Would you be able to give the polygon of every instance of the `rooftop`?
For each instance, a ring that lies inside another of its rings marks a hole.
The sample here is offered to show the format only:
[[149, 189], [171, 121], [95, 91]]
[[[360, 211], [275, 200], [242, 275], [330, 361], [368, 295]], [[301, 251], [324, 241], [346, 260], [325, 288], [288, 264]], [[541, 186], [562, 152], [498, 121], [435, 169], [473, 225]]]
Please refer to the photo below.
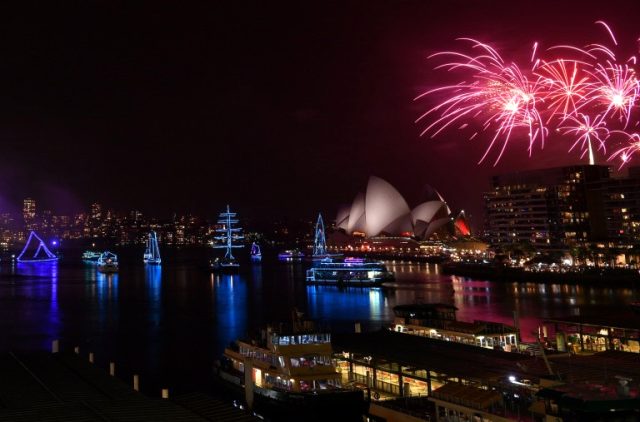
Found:
[[597, 327], [603, 327], [625, 329], [640, 330], [640, 314], [629, 309], [630, 310], [622, 310], [614, 314], [610, 312], [602, 313], [596, 313], [584, 315], [577, 315], [544, 320], [547, 322], [551, 322], [589, 325]]
[[407, 366], [428, 369], [454, 376], [486, 380], [491, 379], [507, 378], [512, 375], [520, 375], [524, 377], [543, 376], [547, 374], [542, 359], [522, 354], [505, 352], [481, 348], [475, 346], [398, 333], [388, 330], [357, 334], [333, 334], [333, 347], [336, 352], [346, 351], [371, 356], [375, 358], [398, 363]]

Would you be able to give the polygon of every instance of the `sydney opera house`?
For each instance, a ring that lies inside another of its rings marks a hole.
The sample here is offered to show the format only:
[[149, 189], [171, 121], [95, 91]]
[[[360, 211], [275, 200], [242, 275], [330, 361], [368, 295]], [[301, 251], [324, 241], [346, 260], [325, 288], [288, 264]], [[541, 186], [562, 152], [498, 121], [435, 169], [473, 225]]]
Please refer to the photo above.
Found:
[[469, 230], [463, 216], [453, 217], [449, 207], [442, 197], [437, 191], [433, 191], [432, 198], [411, 208], [401, 194], [389, 183], [378, 177], [370, 176], [365, 193], [358, 193], [350, 206], [346, 206], [339, 210], [336, 220], [336, 228], [341, 229], [348, 235], [357, 235], [368, 238], [383, 236], [394, 237], [408, 237], [417, 240], [441, 239], [445, 237], [457, 235], [469, 236]]

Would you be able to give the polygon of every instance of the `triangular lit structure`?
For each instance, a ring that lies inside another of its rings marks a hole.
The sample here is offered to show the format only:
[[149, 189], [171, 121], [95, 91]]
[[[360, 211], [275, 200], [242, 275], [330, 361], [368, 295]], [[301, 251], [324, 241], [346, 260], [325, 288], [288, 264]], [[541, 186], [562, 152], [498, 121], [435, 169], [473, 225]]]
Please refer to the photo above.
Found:
[[316, 256], [327, 255], [326, 239], [325, 234], [325, 228], [321, 214], [319, 213], [315, 228], [315, 233], [313, 251], [313, 255]]
[[[23, 249], [16, 259], [18, 260], [16, 261], [22, 263], [35, 262], [50, 262], [57, 261], [58, 257], [49, 250], [46, 246], [45, 242], [32, 230]], [[30, 258], [29, 256], [25, 257], [25, 253], [26, 254], [32, 241], [39, 242], [38, 246], [32, 256]]]

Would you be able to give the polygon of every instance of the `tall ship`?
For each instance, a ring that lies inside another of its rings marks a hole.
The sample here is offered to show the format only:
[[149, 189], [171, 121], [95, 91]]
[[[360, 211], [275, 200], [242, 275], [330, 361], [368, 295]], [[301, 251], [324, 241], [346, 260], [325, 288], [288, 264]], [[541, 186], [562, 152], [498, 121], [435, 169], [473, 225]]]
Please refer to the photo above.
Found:
[[388, 270], [382, 262], [378, 261], [370, 261], [364, 258], [350, 257], [341, 259], [339, 258], [326, 258], [319, 261], [315, 261], [312, 267], [306, 273], [306, 280], [307, 284], [322, 284], [344, 286], [369, 287], [378, 286], [385, 282], [394, 280], [394, 273]]
[[233, 255], [232, 250], [235, 248], [242, 248], [244, 245], [237, 243], [245, 238], [242, 234], [242, 228], [235, 226], [239, 221], [235, 212], [231, 212], [229, 205], [227, 205], [226, 211], [219, 214], [218, 225], [223, 226], [215, 231], [219, 234], [213, 238], [219, 243], [213, 245], [214, 248], [218, 248], [225, 249], [225, 256], [222, 258], [217, 258], [210, 263], [211, 268], [215, 271], [235, 271], [239, 269], [239, 264]]
[[[58, 261], [59, 257], [50, 251], [43, 240], [32, 230], [23, 249], [16, 259], [20, 263], [31, 263], [54, 262]], [[34, 250], [31, 246], [37, 244]]]
[[251, 247], [250, 256], [252, 262], [261, 262], [262, 258], [261, 250], [259, 245], [257, 243], [253, 242]]
[[145, 252], [143, 256], [143, 260], [145, 264], [154, 265], [161, 265], [161, 260], [160, 253], [158, 243], [157, 235], [155, 231], [150, 231], [148, 236], [146, 248]]
[[246, 403], [257, 412], [262, 413], [277, 420], [287, 420], [304, 414], [304, 420], [318, 420], [362, 421], [362, 417], [369, 409], [362, 390], [342, 387], [342, 376], [334, 366], [332, 358], [331, 334], [317, 330], [311, 321], [298, 321], [294, 319], [293, 326], [274, 328], [268, 327], [260, 340], [238, 340], [226, 349], [217, 371], [220, 379], [239, 392], [244, 391]]
[[118, 271], [118, 259], [117, 255], [109, 251], [105, 251], [99, 256], [97, 263], [97, 268], [99, 272], [106, 273], [114, 273]]

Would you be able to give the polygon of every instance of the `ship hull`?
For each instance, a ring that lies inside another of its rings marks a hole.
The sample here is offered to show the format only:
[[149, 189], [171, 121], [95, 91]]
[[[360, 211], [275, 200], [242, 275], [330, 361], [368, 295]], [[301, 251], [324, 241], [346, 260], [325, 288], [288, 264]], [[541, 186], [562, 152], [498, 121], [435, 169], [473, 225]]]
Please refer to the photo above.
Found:
[[[362, 421], [362, 417], [368, 413], [368, 403], [365, 399], [364, 390], [347, 390], [311, 392], [307, 393], [282, 391], [254, 386], [254, 410], [258, 413], [273, 421], [286, 420], [325, 421]], [[245, 395], [244, 385], [240, 377], [219, 368], [217, 373], [218, 379], [223, 386], [234, 393], [237, 398], [244, 399]]]

